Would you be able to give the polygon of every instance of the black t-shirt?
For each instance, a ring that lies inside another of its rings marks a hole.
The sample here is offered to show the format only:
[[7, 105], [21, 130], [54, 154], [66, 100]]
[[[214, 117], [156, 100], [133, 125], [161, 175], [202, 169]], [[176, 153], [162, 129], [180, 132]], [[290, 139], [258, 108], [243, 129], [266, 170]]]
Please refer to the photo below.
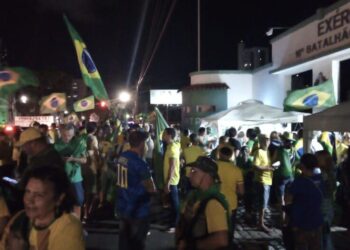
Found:
[[240, 141], [234, 138], [230, 138], [229, 141], [229, 142], [234, 149], [235, 150], [241, 150], [241, 146], [242, 148]]

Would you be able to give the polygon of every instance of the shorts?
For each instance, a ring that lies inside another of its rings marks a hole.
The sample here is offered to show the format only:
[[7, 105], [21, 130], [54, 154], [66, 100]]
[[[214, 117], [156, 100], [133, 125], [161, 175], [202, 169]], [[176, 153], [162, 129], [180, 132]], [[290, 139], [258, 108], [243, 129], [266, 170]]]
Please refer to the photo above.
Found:
[[270, 190], [271, 186], [260, 183], [257, 182], [258, 199], [258, 208], [261, 209], [267, 209], [268, 207], [269, 200], [270, 194]]
[[83, 206], [84, 200], [84, 192], [82, 180], [81, 182], [73, 183], [72, 184], [74, 189], [74, 193], [76, 201], [75, 205], [79, 206]]

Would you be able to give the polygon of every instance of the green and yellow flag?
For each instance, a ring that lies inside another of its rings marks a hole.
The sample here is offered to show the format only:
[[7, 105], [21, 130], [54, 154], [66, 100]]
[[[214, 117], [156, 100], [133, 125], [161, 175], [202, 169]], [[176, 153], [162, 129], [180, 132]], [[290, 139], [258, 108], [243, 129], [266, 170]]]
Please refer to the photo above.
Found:
[[74, 110], [76, 112], [81, 112], [93, 109], [95, 108], [95, 105], [94, 96], [90, 96], [88, 97], [87, 97], [78, 101], [73, 104]]
[[299, 90], [292, 91], [286, 98], [284, 101], [284, 111], [291, 111], [295, 110], [300, 111], [307, 110], [313, 108], [326, 108], [334, 106], [336, 104], [335, 100], [333, 82], [329, 80], [319, 85]]
[[81, 70], [82, 76], [86, 85], [91, 89], [95, 97], [99, 100], [109, 100], [108, 95], [105, 88], [98, 71], [89, 52], [88, 52], [87, 48], [85, 44], [78, 33], [75, 29], [70, 23], [67, 17], [64, 14], [64, 20], [74, 44], [76, 51], [79, 64]]
[[7, 123], [8, 119], [8, 100], [5, 98], [1, 98], [0, 96], [0, 125], [5, 125], [3, 124]]
[[38, 86], [39, 82], [37, 77], [35, 76], [33, 72], [27, 69], [20, 67], [15, 67], [13, 68], [6, 68], [2, 70], [0, 70], [0, 96], [4, 97], [5, 98], [15, 92], [19, 89], [26, 86]]
[[59, 112], [67, 110], [66, 109], [66, 97], [65, 93], [52, 93], [51, 95], [43, 97], [40, 103], [40, 113], [43, 114], [50, 114]]
[[164, 184], [163, 167], [163, 157], [164, 153], [161, 136], [165, 128], [169, 127], [169, 126], [167, 122], [164, 118], [160, 111], [156, 108], [155, 109], [155, 129], [156, 137], [154, 143], [153, 162], [155, 173], [155, 181], [158, 188], [163, 188]]

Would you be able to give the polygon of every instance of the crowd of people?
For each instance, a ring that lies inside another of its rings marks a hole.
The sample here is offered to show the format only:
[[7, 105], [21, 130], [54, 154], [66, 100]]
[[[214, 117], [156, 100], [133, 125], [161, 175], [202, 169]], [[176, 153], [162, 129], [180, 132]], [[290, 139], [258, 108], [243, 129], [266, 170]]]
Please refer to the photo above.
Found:
[[[119, 249], [144, 249], [150, 223], [150, 202], [153, 195], [160, 195], [163, 208], [170, 210], [170, 222], [167, 232], [174, 234], [177, 249], [231, 249], [239, 206], [244, 207], [244, 218], [247, 223], [254, 224], [261, 230], [269, 234], [272, 226], [282, 228], [286, 249], [334, 249], [330, 235], [330, 227], [335, 224], [350, 228], [349, 210], [350, 206], [350, 137], [348, 133], [314, 132], [309, 153], [304, 152], [302, 129], [296, 133], [272, 131], [270, 135], [264, 134], [258, 127], [238, 132], [233, 126], [217, 138], [209, 128], [200, 127], [195, 133], [177, 126], [168, 127], [157, 136], [152, 124], [132, 124], [107, 121], [101, 124], [90, 122], [78, 125], [70, 123], [50, 126], [34, 123], [27, 129], [16, 128], [12, 134], [0, 130], [0, 225], [1, 249], [84, 249], [86, 233], [83, 228], [84, 223], [97, 218], [98, 211], [103, 211], [102, 216], [117, 216], [120, 221]], [[265, 219], [271, 207], [276, 208], [280, 216], [278, 223], [271, 226]], [[163, 165], [157, 168], [153, 158], [156, 143], [161, 143]]]

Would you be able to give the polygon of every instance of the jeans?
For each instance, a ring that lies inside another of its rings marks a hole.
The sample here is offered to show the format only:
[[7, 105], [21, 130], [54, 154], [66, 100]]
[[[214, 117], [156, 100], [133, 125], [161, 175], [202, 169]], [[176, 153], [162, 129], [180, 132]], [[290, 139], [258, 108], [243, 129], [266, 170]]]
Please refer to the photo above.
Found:
[[330, 226], [331, 227], [334, 216], [334, 212], [333, 203], [332, 199], [326, 198], [324, 198], [322, 203], [323, 221], [323, 244], [324, 250], [333, 250], [334, 248], [331, 236]]
[[76, 206], [81, 206], [79, 207], [83, 206], [84, 202], [84, 192], [83, 183], [82, 181], [80, 182], [72, 183], [74, 190], [75, 197], [76, 201]]
[[288, 178], [278, 178], [277, 181], [278, 182], [277, 185], [278, 185], [277, 188], [277, 194], [279, 199], [283, 196], [284, 196], [286, 192], [286, 188], [288, 192], [288, 189], [293, 181], [293, 178], [291, 177]]
[[147, 235], [149, 228], [149, 220], [147, 219], [138, 219], [124, 218], [122, 217], [120, 222], [119, 245], [118, 249], [121, 250], [141, 250], [145, 249], [145, 243]]
[[270, 190], [271, 186], [269, 185], [265, 185], [261, 183], [257, 182], [256, 181], [257, 192], [258, 192], [257, 196], [258, 202], [258, 209], [267, 209], [268, 207], [270, 194]]
[[173, 219], [171, 223], [171, 227], [175, 227], [179, 219], [179, 213], [180, 207], [179, 198], [178, 189], [177, 185], [170, 185], [170, 196], [172, 213], [172, 217]]

